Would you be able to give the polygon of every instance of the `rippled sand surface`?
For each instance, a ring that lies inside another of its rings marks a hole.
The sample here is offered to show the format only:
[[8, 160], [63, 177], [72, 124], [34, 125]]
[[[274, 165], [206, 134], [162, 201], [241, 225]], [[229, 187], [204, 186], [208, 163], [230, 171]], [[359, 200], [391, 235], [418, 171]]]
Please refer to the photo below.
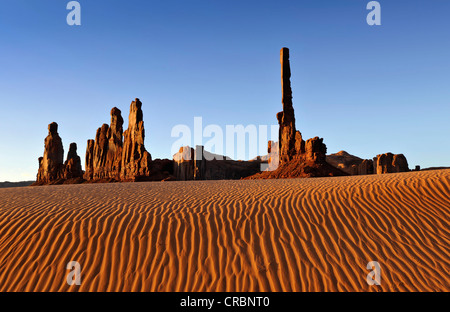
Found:
[[[0, 189], [0, 291], [450, 291], [450, 169], [396, 174], [310, 179], [175, 182], [70, 185]], [[367, 263], [378, 260], [381, 268], [381, 286], [369, 286], [366, 281]], [[66, 267], [73, 260], [81, 264], [81, 286], [69, 286], [66, 281], [69, 271]]]

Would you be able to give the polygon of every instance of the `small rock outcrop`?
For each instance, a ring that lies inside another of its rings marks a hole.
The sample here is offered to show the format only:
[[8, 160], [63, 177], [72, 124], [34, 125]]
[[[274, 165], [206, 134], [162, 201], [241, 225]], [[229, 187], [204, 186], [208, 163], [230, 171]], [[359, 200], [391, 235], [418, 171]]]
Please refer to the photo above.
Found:
[[[327, 150], [326, 146], [323, 142], [323, 138], [316, 137], [306, 141], [305, 146], [305, 150], [304, 157], [305, 161], [310, 162], [318, 163], [322, 163], [326, 162], [326, 154]], [[298, 154], [301, 155], [303, 154]]]
[[49, 184], [58, 180], [64, 178], [64, 166], [63, 161], [64, 153], [62, 141], [58, 133], [58, 124], [54, 122], [48, 125], [48, 135], [45, 140], [44, 149], [44, 156], [39, 158], [39, 167], [37, 177], [37, 183], [44, 184]]
[[93, 154], [93, 179], [103, 179], [108, 178], [109, 174], [109, 170], [106, 166], [106, 160], [108, 149], [108, 137], [109, 125], [103, 123], [102, 127], [98, 128], [96, 132], [94, 147]]
[[345, 151], [341, 151], [337, 153], [331, 154], [326, 156], [326, 161], [333, 166], [345, 172], [350, 175], [366, 175], [374, 173], [373, 162], [372, 160], [362, 159], [356, 156], [350, 154]]
[[406, 157], [402, 154], [394, 154], [392, 164], [394, 172], [406, 172], [410, 171], [408, 163]]
[[224, 156], [210, 153], [204, 150], [204, 146], [198, 146], [194, 149], [188, 146], [180, 148], [179, 152], [173, 155], [173, 173], [177, 180], [185, 181], [192, 180], [213, 180], [236, 179], [244, 178], [255, 174], [260, 171], [261, 164], [261, 160], [243, 161], [236, 161]]
[[374, 168], [373, 161], [371, 160], [365, 159], [357, 166], [357, 170], [356, 174], [359, 175], [365, 175], [374, 174]]
[[268, 155], [260, 157], [260, 160], [263, 164], [261, 168], [261, 171], [273, 171], [277, 169], [279, 165], [279, 142], [269, 141], [268, 144]]
[[405, 172], [409, 171], [408, 164], [406, 157], [402, 154], [395, 155], [391, 153], [381, 154], [372, 159], [362, 159], [341, 150], [340, 152], [326, 156], [327, 162], [328, 162], [335, 167], [351, 175], [358, 175], [381, 174], [388, 173]]
[[[206, 173], [207, 161], [205, 157], [205, 153], [204, 146], [201, 146], [197, 145], [194, 154], [194, 180], [206, 180], [207, 178]], [[215, 159], [211, 160], [212, 161]]]
[[408, 172], [409, 168], [408, 163], [406, 157], [402, 154], [398, 154], [387, 153], [381, 154], [376, 156], [373, 160], [375, 172], [378, 174]]
[[95, 141], [91, 139], [87, 141], [86, 153], [85, 160], [85, 170], [84, 179], [87, 180], [92, 180], [93, 178], [94, 171], [93, 167], [94, 159], [94, 151]]
[[154, 159], [151, 163], [151, 169], [150, 167], [151, 174], [148, 180], [153, 181], [175, 181], [176, 179], [173, 172], [173, 161], [168, 159]]
[[81, 164], [81, 160], [77, 153], [77, 144], [75, 143], [71, 143], [70, 146], [66, 161], [64, 164], [64, 179], [78, 179], [83, 177], [83, 173]]
[[339, 169], [345, 172], [350, 175], [354, 175], [358, 174], [358, 169], [364, 160], [356, 156], [350, 154], [345, 151], [340, 151], [337, 153], [331, 154], [326, 156], [326, 161], [330, 164]]
[[185, 181], [194, 179], [194, 149], [188, 146], [185, 146], [180, 148], [179, 152], [173, 155], [173, 171], [175, 176], [178, 180]]
[[305, 141], [304, 141], [300, 132], [301, 131], [296, 131], [295, 142], [295, 153], [298, 155], [304, 154], [306, 151]]
[[123, 125], [124, 121], [122, 117], [120, 109], [114, 107], [111, 111], [111, 123], [107, 133], [108, 143], [108, 147], [105, 165], [107, 172], [106, 176], [109, 178], [118, 180], [120, 177], [122, 161], [123, 147]]

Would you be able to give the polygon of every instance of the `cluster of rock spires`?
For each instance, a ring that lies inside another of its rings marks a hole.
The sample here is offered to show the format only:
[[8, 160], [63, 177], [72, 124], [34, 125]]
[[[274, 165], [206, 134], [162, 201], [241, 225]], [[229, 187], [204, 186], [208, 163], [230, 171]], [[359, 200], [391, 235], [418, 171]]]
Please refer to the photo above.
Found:
[[131, 103], [128, 124], [128, 128], [124, 133], [123, 128], [124, 121], [121, 115], [121, 111], [115, 107], [111, 110], [111, 121], [110, 125], [104, 124], [97, 130], [95, 140], [88, 140], [86, 154], [86, 170], [84, 177], [86, 181], [97, 180], [126, 181], [147, 180], [145, 179], [151, 176], [151, 167], [152, 159], [150, 153], [146, 151], [144, 144], [145, 133], [142, 108], [142, 104], [138, 98]]
[[[85, 172], [82, 171], [80, 158], [77, 154], [77, 144], [71, 143], [66, 161], [62, 162], [64, 153], [62, 141], [57, 131], [59, 126], [53, 122], [48, 126], [49, 133], [45, 140], [44, 155], [39, 158], [39, 168], [35, 185], [92, 182], [139, 181], [201, 180], [236, 179], [246, 178], [251, 179], [313, 177], [392, 173], [409, 171], [407, 160], [404, 155], [381, 154], [371, 160], [364, 160], [343, 151], [327, 156], [327, 148], [322, 138], [317, 137], [304, 141], [300, 131], [296, 129], [292, 98], [290, 62], [288, 48], [281, 49], [282, 112], [276, 114], [279, 125], [279, 139], [277, 143], [268, 141], [268, 155], [249, 161], [235, 161], [220, 155], [216, 155], [205, 151], [203, 146], [196, 146], [195, 150], [187, 146], [182, 148], [173, 156], [173, 160], [165, 159], [152, 160], [150, 153], [145, 148], [144, 143], [145, 133], [141, 100], [137, 99], [131, 103], [127, 130], [123, 131], [124, 121], [118, 108], [114, 107], [111, 111], [111, 123], [102, 125], [96, 132], [95, 140], [88, 140], [85, 159]], [[265, 165], [268, 170], [260, 172], [261, 165]]]
[[158, 159], [153, 162], [150, 153], [146, 151], [144, 144], [145, 133], [143, 119], [142, 104], [138, 98], [131, 103], [127, 130], [123, 133], [123, 125], [124, 121], [118, 108], [114, 107], [111, 111], [111, 125], [103, 124], [96, 132], [95, 140], [88, 140], [85, 161], [85, 172], [82, 171], [80, 158], [77, 154], [77, 144], [71, 143], [66, 163], [63, 163], [63, 146], [62, 141], [57, 132], [58, 125], [52, 122], [49, 126], [49, 133], [45, 141], [44, 156], [39, 159], [39, 169], [35, 185], [71, 183], [96, 182], [171, 180], [175, 179], [171, 173], [173, 172], [172, 161]]
[[78, 181], [82, 178], [83, 172], [81, 166], [81, 162], [80, 158], [77, 154], [77, 147], [76, 143], [71, 143], [70, 146], [66, 162], [63, 163], [64, 151], [62, 141], [58, 133], [58, 124], [54, 122], [48, 125], [49, 133], [45, 140], [44, 156], [38, 159], [39, 163], [39, 167], [37, 177], [37, 182], [33, 185], [52, 184], [56, 184], [66, 180], [71, 180]]

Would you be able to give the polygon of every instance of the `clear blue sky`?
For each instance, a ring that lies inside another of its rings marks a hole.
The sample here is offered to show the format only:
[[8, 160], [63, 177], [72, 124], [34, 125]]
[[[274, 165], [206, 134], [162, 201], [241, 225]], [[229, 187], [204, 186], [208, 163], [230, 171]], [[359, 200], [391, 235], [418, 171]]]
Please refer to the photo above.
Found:
[[132, 1], [80, 0], [82, 11], [82, 24], [79, 28], [66, 25], [66, 0], [10, 0], [1, 2], [0, 18], [0, 181], [34, 180], [38, 169], [38, 157], [42, 156], [48, 124], [54, 121], [58, 123], [66, 155], [70, 142], [76, 142], [83, 164], [87, 139], [94, 138], [96, 130], [103, 123], [109, 123], [109, 110], [115, 106], [121, 109], [127, 121], [130, 102], [137, 97], [142, 100], [146, 133], [146, 147], [154, 158], [171, 158], [170, 149], [176, 139], [171, 137], [171, 128], [179, 123], [193, 126], [194, 116], [202, 116], [204, 124], [217, 124], [223, 127], [227, 124], [276, 124], [276, 113], [281, 110], [279, 49], [290, 47], [294, 105], [298, 128], [306, 138], [322, 136], [330, 154], [343, 150], [363, 158], [370, 158], [385, 152], [404, 153], [411, 166], [450, 166], [450, 0], [421, 1], [381, 0], [382, 25], [369, 27], [366, 22], [368, 0], [298, 0], [286, 1], [212, 0]]

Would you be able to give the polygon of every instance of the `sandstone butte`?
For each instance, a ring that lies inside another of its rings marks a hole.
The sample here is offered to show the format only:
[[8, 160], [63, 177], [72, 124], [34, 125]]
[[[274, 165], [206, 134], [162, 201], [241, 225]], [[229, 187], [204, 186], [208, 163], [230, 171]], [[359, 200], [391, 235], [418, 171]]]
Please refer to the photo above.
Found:
[[[45, 140], [43, 157], [39, 157], [39, 168], [35, 185], [93, 182], [158, 181], [188, 180], [254, 179], [319, 177], [370, 174], [380, 174], [409, 171], [408, 164], [405, 155], [388, 153], [378, 155], [372, 159], [361, 159], [343, 151], [326, 156], [327, 148], [323, 142], [323, 138], [315, 137], [305, 141], [296, 127], [292, 96], [289, 48], [282, 48], [280, 54], [281, 69], [282, 111], [277, 114], [279, 129], [278, 142], [268, 142], [268, 155], [249, 161], [235, 161], [221, 155], [216, 155], [205, 151], [203, 146], [196, 146], [195, 150], [189, 146], [182, 147], [172, 160], [166, 159], [153, 159], [144, 146], [145, 133], [141, 100], [137, 98], [131, 103], [128, 121], [128, 129], [124, 131], [121, 110], [116, 107], [112, 108], [110, 125], [104, 123], [97, 131], [94, 139], [88, 140], [85, 157], [85, 171], [82, 170], [80, 158], [77, 154], [77, 143], [71, 143], [66, 161], [63, 161], [64, 153], [62, 141], [58, 133], [58, 124], [54, 122], [48, 126], [49, 133]], [[261, 164], [266, 165], [267, 170], [261, 171]]]

